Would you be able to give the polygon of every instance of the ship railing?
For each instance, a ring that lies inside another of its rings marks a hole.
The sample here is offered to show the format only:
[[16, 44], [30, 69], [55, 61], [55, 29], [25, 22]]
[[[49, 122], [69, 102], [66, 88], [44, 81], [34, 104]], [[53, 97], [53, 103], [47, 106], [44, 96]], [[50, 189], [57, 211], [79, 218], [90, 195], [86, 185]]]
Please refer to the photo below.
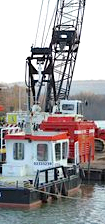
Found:
[[9, 180], [8, 177], [6, 181], [4, 178], [0, 180], [0, 187], [17, 188], [31, 188], [38, 189], [43, 186], [49, 184], [53, 182], [60, 181], [61, 179], [65, 180], [63, 179], [71, 178], [76, 172], [76, 171], [73, 167], [72, 169], [68, 167], [60, 166], [55, 166], [57, 167], [53, 167], [41, 170], [37, 170], [36, 175], [34, 180], [34, 177], [30, 177], [29, 179], [25, 180], [25, 178], [19, 179], [15, 178], [15, 180]]
[[[57, 167], [53, 167], [41, 170], [37, 170], [37, 172], [35, 178], [34, 184], [34, 188], [38, 188], [37, 189], [43, 184], [46, 184], [50, 182], [48, 181], [56, 181], [61, 178], [66, 178], [67, 176], [67, 174], [65, 168], [62, 166], [55, 166]], [[40, 181], [40, 177], [43, 172], [44, 182], [41, 183]], [[53, 175], [51, 175], [51, 170], [52, 172]], [[62, 174], [62, 175], [59, 174], [63, 173]]]

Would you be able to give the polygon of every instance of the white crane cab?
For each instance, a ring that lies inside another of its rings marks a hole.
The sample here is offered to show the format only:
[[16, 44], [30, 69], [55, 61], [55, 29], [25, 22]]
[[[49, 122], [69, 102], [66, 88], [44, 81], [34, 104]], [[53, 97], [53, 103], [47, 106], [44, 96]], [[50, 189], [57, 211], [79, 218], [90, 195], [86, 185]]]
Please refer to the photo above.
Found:
[[57, 104], [59, 105], [55, 105], [53, 108], [53, 112], [51, 113], [58, 113], [56, 112], [63, 114], [67, 114], [72, 116], [76, 116], [77, 114], [77, 116], [82, 118], [83, 116], [83, 102], [79, 100], [59, 100], [61, 101]]
[[71, 115], [75, 114], [73, 115], [78, 115], [82, 116], [83, 112], [83, 105], [82, 101], [78, 100], [61, 100], [59, 106], [60, 112], [64, 114], [73, 114]]

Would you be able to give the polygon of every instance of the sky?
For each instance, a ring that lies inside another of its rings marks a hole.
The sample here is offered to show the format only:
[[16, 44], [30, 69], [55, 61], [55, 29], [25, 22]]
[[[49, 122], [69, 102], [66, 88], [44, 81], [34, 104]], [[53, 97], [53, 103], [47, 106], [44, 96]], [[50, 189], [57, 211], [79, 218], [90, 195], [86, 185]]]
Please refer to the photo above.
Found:
[[[41, 0], [4, 0], [0, 2], [0, 82], [5, 82], [9, 83], [14, 82], [25, 82], [25, 66], [26, 58], [31, 55], [30, 51], [31, 47], [35, 42], [36, 33], [41, 3]], [[82, 30], [81, 39], [73, 77], [73, 80], [98, 80], [102, 79], [105, 80], [105, 61], [104, 57], [105, 53], [105, 27], [104, 23], [105, 19], [105, 0], [98, 1], [100, 0], [86, 0], [86, 6], [85, 10], [83, 26]], [[54, 8], [56, 0], [49, 0], [52, 2], [51, 8]], [[44, 2], [46, 5], [48, 0], [44, 0]], [[41, 34], [44, 31], [40, 30]]]

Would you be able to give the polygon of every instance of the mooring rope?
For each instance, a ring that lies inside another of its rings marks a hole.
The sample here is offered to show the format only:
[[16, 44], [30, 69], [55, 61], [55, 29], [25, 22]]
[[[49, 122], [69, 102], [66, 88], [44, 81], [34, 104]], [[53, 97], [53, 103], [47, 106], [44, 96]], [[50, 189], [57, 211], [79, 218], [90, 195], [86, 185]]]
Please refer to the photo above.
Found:
[[76, 197], [66, 196], [59, 194], [52, 193], [45, 191], [37, 189], [34, 189], [36, 192], [41, 193], [52, 196], [56, 196], [58, 198], [62, 198], [69, 199], [78, 200], [79, 199], [88, 201], [86, 200], [88, 199]]
[[[46, 191], [35, 189], [33, 189], [37, 192], [42, 193], [48, 195], [53, 196], [57, 198], [61, 198], [68, 199], [78, 200], [78, 199], [82, 201], [86, 201], [89, 199], [85, 198], [83, 198], [72, 196], [74, 197], [70, 196], [66, 196], [59, 194], [51, 193]], [[100, 200], [97, 200], [97, 202], [100, 202]], [[59, 193], [60, 193], [60, 192], [59, 191]]]

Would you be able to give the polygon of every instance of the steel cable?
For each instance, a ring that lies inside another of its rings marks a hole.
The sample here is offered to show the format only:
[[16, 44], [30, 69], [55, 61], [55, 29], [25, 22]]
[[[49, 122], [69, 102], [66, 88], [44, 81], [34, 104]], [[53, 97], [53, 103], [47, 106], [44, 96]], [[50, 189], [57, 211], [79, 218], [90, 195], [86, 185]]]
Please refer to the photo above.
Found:
[[45, 30], [47, 19], [48, 14], [49, 4], [50, 0], [48, 0], [47, 8], [45, 20], [45, 24], [44, 25], [42, 38], [41, 47], [42, 47], [44, 36]]
[[42, 0], [42, 2], [40, 10], [38, 23], [36, 34], [34, 47], [36, 44], [38, 32], [40, 21], [42, 9], [44, 0]]

